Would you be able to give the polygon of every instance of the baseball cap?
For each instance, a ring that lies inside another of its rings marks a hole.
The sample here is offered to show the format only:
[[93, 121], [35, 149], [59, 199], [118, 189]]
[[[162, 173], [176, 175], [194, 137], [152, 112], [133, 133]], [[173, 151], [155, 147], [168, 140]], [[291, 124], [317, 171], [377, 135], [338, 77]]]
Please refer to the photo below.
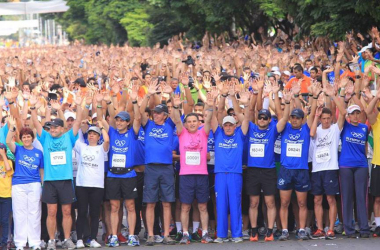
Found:
[[288, 71], [283, 71], [283, 73], [284, 75], [291, 76], [291, 73]]
[[304, 116], [304, 112], [300, 109], [293, 109], [291, 113], [291, 116], [295, 116], [299, 118], [302, 118], [303, 120]]
[[222, 125], [224, 125], [226, 123], [230, 123], [234, 125], [236, 124], [236, 121], [234, 117], [230, 116], [225, 116], [223, 119]]
[[100, 135], [101, 135], [101, 131], [100, 128], [99, 128], [96, 126], [90, 126], [87, 132], [93, 131], [99, 134]]
[[168, 113], [168, 108], [167, 106], [163, 104], [160, 104], [156, 106], [153, 110], [154, 112], [161, 113], [163, 112]]
[[272, 73], [274, 71], [280, 71], [279, 67], [275, 66], [271, 68]]
[[64, 122], [63, 120], [59, 118], [57, 118], [53, 119], [50, 123], [50, 127], [52, 126], [56, 127], [61, 126], [59, 127], [64, 127]]
[[280, 71], [274, 71], [273, 74], [280, 76], [281, 76], [281, 75]]
[[258, 116], [263, 115], [269, 118], [271, 118], [271, 114], [269, 110], [265, 109], [261, 109], [258, 114]]
[[119, 118], [125, 121], [130, 121], [130, 117], [129, 113], [125, 111], [122, 111], [118, 113], [115, 117], [116, 118], [114, 119]]
[[202, 77], [203, 75], [199, 72], [197, 72], [197, 77]]
[[6, 151], [6, 145], [2, 143], [0, 143], [0, 149], [5, 149]]
[[360, 107], [357, 105], [352, 105], [348, 107], [347, 110], [348, 114], [351, 114], [355, 111], [361, 111]]
[[49, 122], [45, 122], [45, 124], [43, 126], [44, 129], [50, 129], [51, 123]]
[[65, 120], [69, 120], [67, 119], [71, 117], [75, 120], [76, 118], [76, 114], [73, 112], [69, 111], [64, 113]]

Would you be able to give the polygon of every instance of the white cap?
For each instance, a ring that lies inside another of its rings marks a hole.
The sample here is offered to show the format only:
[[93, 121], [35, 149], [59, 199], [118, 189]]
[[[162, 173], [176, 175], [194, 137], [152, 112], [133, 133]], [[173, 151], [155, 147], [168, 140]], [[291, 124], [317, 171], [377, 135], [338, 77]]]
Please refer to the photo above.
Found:
[[274, 71], [273, 73], [276, 75], [281, 76], [281, 75], [280, 71]]
[[[37, 116], [38, 121], [41, 122], [42, 118], [41, 120], [41, 116]], [[27, 119], [31, 118], [31, 115], [29, 114], [27, 114]]]
[[288, 71], [283, 71], [283, 75], [284, 74], [288, 76], [291, 76], [291, 73]]
[[280, 71], [279, 67], [275, 66], [271, 68], [271, 71]]
[[352, 105], [348, 107], [347, 110], [348, 114], [351, 114], [355, 111], [361, 111], [360, 107], [357, 105]]
[[202, 77], [202, 74], [199, 72], [197, 72], [197, 77]]
[[234, 125], [236, 124], [236, 121], [234, 117], [230, 116], [225, 116], [223, 119], [222, 125], [224, 125], [226, 123], [230, 123]]
[[64, 113], [65, 120], [69, 120], [67, 119], [71, 117], [75, 120], [76, 118], [76, 114], [74, 112], [68, 111]]

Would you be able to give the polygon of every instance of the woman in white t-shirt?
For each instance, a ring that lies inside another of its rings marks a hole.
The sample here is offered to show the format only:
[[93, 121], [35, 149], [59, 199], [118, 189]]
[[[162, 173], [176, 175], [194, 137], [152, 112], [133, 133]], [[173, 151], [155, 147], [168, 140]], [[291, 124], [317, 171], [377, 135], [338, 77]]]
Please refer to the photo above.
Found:
[[[104, 130], [102, 122], [98, 122], [98, 126], [93, 126], [88, 129], [88, 139], [89, 145], [79, 141], [77, 141], [74, 149], [78, 154], [78, 169], [76, 181], [77, 191], [77, 205], [78, 207], [77, 230], [78, 239], [77, 244], [77, 248], [84, 248], [83, 237], [84, 227], [84, 223], [87, 223], [87, 213], [89, 208], [90, 219], [91, 239], [90, 247], [95, 248], [102, 247], [96, 240], [96, 238], [98, 231], [98, 227], [101, 203], [103, 199], [104, 189], [104, 162], [106, 159], [109, 148], [109, 138], [108, 133]], [[104, 141], [102, 145], [97, 144], [102, 134]]]

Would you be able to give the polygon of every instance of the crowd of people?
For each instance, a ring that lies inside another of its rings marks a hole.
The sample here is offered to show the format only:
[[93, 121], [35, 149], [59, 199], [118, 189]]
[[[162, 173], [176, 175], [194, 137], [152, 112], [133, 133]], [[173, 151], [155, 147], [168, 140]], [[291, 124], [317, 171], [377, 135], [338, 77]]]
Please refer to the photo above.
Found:
[[[194, 46], [181, 34], [170, 39], [167, 45], [141, 48], [74, 44], [64, 47], [9, 48], [0, 50], [1, 119], [0, 140], [0, 208], [2, 249], [26, 248], [55, 250], [57, 246], [68, 249], [105, 246], [116, 247], [122, 244], [140, 246], [139, 235], [143, 233], [146, 245], [162, 244], [219, 243], [228, 242], [290, 240], [290, 233], [295, 232], [298, 239], [335, 239], [337, 234], [343, 234], [348, 238], [380, 237], [380, 94], [377, 90], [380, 72], [380, 35], [375, 27], [366, 35], [348, 32], [345, 40], [336, 42], [323, 38], [303, 38], [295, 42], [279, 30], [273, 38], [265, 37], [261, 30], [261, 42], [256, 41], [253, 34], [230, 39], [223, 35], [214, 37], [206, 33], [200, 46]], [[100, 221], [103, 232], [103, 239], [97, 238]]]

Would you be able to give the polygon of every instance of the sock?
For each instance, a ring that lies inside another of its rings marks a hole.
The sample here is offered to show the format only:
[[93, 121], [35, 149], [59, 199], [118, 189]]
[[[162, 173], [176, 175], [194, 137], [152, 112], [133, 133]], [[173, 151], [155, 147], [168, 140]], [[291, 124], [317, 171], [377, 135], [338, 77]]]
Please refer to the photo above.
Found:
[[375, 220], [376, 226], [380, 226], [380, 217], [375, 217]]
[[288, 232], [288, 229], [284, 229], [281, 231], [285, 232]]
[[184, 231], [183, 234], [184, 235], [185, 235], [189, 236], [189, 232], [188, 231]]
[[208, 231], [208, 230], [202, 230], [202, 237], [209, 232]]
[[182, 231], [182, 223], [180, 222], [175, 222], [177, 230], [177, 232]]
[[304, 228], [300, 228], [299, 231], [305, 231], [305, 229]]
[[257, 234], [258, 230], [258, 229], [259, 228], [255, 227], [251, 229], [251, 235], [254, 236]]
[[198, 228], [199, 228], [200, 222], [193, 221], [193, 233], [197, 232]]
[[269, 236], [273, 233], [273, 229], [268, 228], [267, 235], [269, 235]]

